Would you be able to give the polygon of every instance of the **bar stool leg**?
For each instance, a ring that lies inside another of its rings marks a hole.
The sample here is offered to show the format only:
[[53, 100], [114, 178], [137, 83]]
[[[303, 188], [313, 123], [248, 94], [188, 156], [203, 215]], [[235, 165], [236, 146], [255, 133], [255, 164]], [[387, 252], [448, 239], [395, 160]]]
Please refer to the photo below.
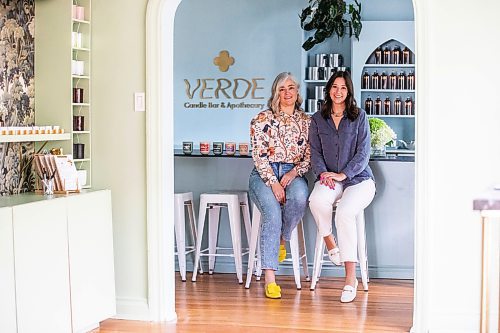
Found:
[[239, 284], [243, 284], [242, 273], [242, 260], [241, 235], [241, 223], [239, 207], [239, 201], [236, 196], [234, 199], [228, 202], [228, 208], [229, 218], [231, 230], [231, 234], [233, 246], [233, 250], [235, 261], [236, 272]]
[[297, 227], [298, 229], [299, 254], [302, 262], [302, 266], [306, 280], [306, 281], [310, 282], [310, 277], [309, 275], [307, 257], [305, 241], [303, 224], [303, 220], [301, 220]]
[[196, 282], [197, 271], [199, 265], [201, 268], [200, 257], [201, 251], [201, 247], [204, 225], [205, 217], [206, 215], [207, 203], [202, 194], [200, 197], [200, 203], [198, 223], [198, 229], [197, 227], [198, 236], [196, 242], [195, 260], [194, 265], [192, 278], [192, 282]]
[[186, 280], [186, 255], [185, 232], [185, 222], [184, 207], [184, 203], [180, 197], [176, 197], [174, 207], [174, 217], [176, 241], [178, 258], [179, 269], [182, 281], [185, 282]]
[[[192, 194], [186, 204], [188, 213], [190, 229], [190, 231], [193, 247], [194, 248], [196, 247], [197, 233], [196, 221], [194, 209], [194, 204], [192, 196]], [[194, 250], [191, 254], [193, 262], [194, 264], [195, 256], [195, 252]], [[201, 266], [199, 266], [199, 272], [203, 275], [203, 271]]]
[[291, 236], [290, 242], [290, 247], [292, 259], [292, 263], [295, 281], [297, 289], [297, 290], [301, 290], [300, 272], [299, 261], [299, 253], [298, 236], [297, 227], [292, 231]]
[[245, 232], [247, 241], [247, 244], [250, 244], [251, 232], [250, 214], [248, 200], [246, 194], [243, 203], [240, 203], [240, 207], [242, 211], [243, 219], [245, 228]]
[[315, 290], [316, 285], [319, 280], [319, 275], [321, 268], [321, 263], [323, 259], [324, 249], [324, 242], [318, 230], [316, 237], [315, 247], [315, 251], [313, 267], [313, 271], [311, 283], [310, 290]]
[[216, 254], [217, 250], [218, 230], [220, 218], [220, 206], [214, 205], [210, 205], [209, 208], [209, 256], [209, 274], [212, 275], [215, 267]]
[[[252, 226], [250, 236], [249, 247], [248, 264], [245, 288], [248, 289], [250, 285], [253, 271], [254, 269], [256, 258], [256, 251], [259, 239], [260, 222], [261, 216], [259, 210], [254, 205], [253, 209]], [[260, 257], [259, 255], [258, 261], [260, 261]]]
[[364, 215], [364, 210], [362, 210], [356, 217], [357, 236], [358, 244], [358, 254], [359, 260], [360, 270], [362, 281], [364, 291], [368, 291], [368, 264], [366, 246], [365, 222]]

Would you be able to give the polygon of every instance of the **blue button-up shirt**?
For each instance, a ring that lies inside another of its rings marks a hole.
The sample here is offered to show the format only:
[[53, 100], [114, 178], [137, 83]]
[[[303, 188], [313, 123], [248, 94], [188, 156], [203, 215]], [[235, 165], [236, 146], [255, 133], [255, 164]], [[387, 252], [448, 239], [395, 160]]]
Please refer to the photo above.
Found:
[[365, 111], [360, 109], [359, 116], [353, 121], [349, 120], [346, 115], [340, 121], [338, 129], [335, 126], [331, 117], [324, 119], [319, 111], [312, 116], [309, 132], [309, 139], [311, 150], [311, 167], [318, 180], [321, 173], [326, 172], [344, 173], [347, 177], [343, 182], [344, 189], [348, 187], [359, 183], [370, 178], [374, 180], [373, 174], [368, 164], [370, 156], [370, 134], [368, 120]]

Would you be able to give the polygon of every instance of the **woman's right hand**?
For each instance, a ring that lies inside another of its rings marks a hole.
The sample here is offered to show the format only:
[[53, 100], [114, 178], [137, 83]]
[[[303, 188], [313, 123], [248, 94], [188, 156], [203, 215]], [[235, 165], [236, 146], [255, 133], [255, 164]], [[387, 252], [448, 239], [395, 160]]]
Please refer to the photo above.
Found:
[[279, 203], [284, 204], [286, 200], [285, 193], [283, 186], [278, 182], [275, 183], [270, 186], [276, 198]]
[[332, 189], [336, 188], [335, 187], [335, 183], [334, 176], [335, 178], [335, 173], [331, 172], [324, 172], [320, 174], [320, 184], [327, 186]]

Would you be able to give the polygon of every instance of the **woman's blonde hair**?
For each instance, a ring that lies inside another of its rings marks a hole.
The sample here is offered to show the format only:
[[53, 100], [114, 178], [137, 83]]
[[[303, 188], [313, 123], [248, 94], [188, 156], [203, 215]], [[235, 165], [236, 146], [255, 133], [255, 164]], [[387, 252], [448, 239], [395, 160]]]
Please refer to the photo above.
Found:
[[301, 107], [303, 100], [300, 94], [300, 85], [297, 79], [289, 72], [282, 72], [276, 77], [272, 85], [271, 92], [271, 96], [268, 101], [267, 106], [272, 110], [274, 114], [279, 114], [280, 110], [279, 101], [279, 90], [284, 84], [286, 80], [290, 79], [296, 85], [297, 91], [297, 99], [295, 103], [295, 110], [302, 110]]

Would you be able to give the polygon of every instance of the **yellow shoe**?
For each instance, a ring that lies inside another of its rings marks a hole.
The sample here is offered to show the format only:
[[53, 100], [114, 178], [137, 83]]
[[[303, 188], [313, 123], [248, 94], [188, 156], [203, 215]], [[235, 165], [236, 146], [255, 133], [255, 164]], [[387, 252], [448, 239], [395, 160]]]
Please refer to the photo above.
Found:
[[265, 288], [265, 293], [266, 297], [273, 299], [277, 299], [281, 298], [281, 289], [279, 285], [278, 285], [274, 282], [267, 284]]
[[279, 262], [283, 262], [285, 260], [286, 256], [286, 250], [285, 245], [283, 245], [281, 244], [279, 249], [279, 253], [278, 260]]

